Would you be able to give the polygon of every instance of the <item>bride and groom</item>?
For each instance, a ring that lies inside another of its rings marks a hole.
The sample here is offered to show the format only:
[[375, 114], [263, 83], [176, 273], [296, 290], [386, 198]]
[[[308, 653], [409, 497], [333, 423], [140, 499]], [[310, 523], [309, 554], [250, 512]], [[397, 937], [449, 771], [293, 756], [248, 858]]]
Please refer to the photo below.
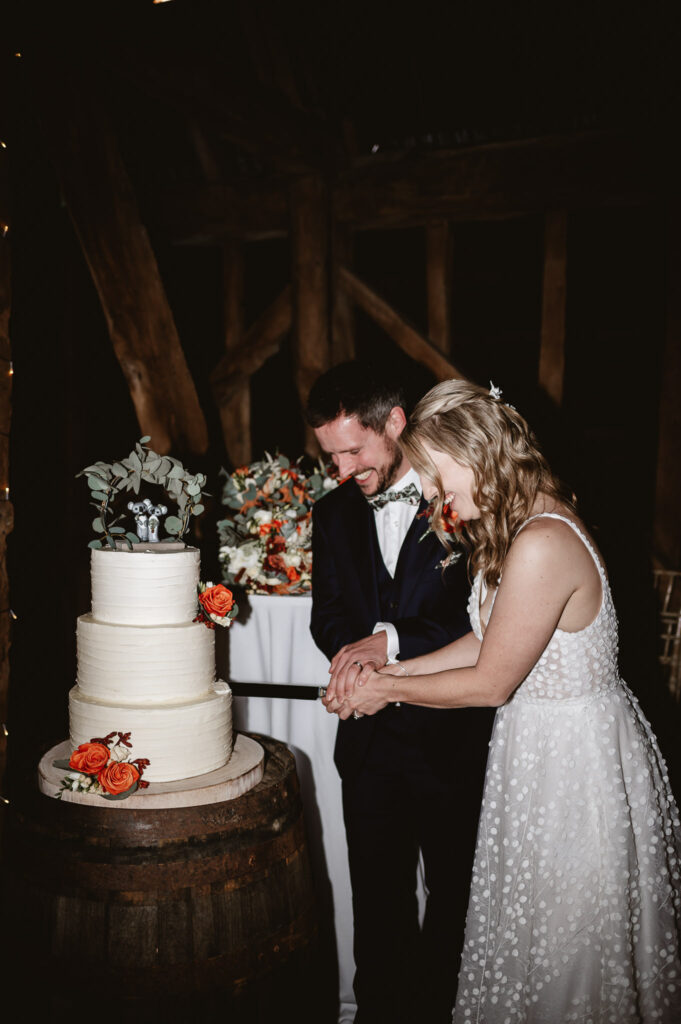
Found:
[[[335, 367], [311, 391], [307, 419], [347, 482], [314, 507], [312, 633], [332, 664], [326, 706], [340, 718], [335, 757], [342, 779], [355, 928], [357, 1024], [406, 1021], [456, 1022], [675, 1021], [681, 1018], [679, 940], [681, 913], [681, 831], [658, 746], [632, 695], [618, 677], [616, 623], [603, 563], [570, 501], [566, 500], [523, 419], [492, 392], [462, 381], [443, 382], [420, 401], [407, 426], [401, 390], [357, 362]], [[467, 578], [464, 560], [442, 572], [445, 501], [465, 524], [473, 589], [464, 615]], [[415, 877], [419, 848], [423, 857], [428, 898], [422, 929], [417, 920]], [[426, 500], [434, 502], [433, 529], [427, 533]], [[417, 506], [410, 483], [424, 493]], [[488, 755], [491, 715], [496, 713]]]

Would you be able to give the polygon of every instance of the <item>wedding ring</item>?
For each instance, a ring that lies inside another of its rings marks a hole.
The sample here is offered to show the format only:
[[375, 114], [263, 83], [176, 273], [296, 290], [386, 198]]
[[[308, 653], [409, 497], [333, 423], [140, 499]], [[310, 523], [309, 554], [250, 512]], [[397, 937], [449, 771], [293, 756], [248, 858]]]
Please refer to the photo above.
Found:
[[353, 664], [354, 665], [358, 666], [362, 671], [363, 667], [362, 663], [358, 661], [354, 661]]
[[355, 709], [353, 712], [353, 717], [356, 721], [357, 720], [361, 717], [357, 710]]

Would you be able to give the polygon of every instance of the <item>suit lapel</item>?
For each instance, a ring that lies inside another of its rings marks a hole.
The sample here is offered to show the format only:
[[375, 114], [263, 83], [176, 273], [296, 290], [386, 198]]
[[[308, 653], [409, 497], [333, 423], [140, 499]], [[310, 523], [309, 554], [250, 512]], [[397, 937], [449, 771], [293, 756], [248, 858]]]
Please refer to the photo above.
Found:
[[436, 571], [439, 551], [444, 558], [445, 553], [434, 535], [421, 540], [428, 527], [427, 519], [418, 517], [428, 507], [428, 503], [422, 498], [417, 511], [403, 542], [395, 571], [395, 583], [399, 596], [399, 613], [402, 617], [407, 614], [407, 610], [411, 598], [418, 588], [422, 575]]
[[368, 618], [378, 621], [380, 617], [380, 603], [378, 594], [376, 560], [378, 549], [378, 543], [373, 512], [362, 494], [354, 483], [344, 485], [353, 488], [343, 520], [343, 527], [346, 537], [348, 563], [353, 565], [356, 569], [361, 599], [365, 601], [368, 611]]

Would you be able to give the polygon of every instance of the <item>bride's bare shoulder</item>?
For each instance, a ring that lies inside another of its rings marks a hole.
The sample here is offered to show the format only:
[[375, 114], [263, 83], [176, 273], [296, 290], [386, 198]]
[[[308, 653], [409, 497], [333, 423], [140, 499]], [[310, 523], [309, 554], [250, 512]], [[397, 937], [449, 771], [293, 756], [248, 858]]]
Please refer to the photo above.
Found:
[[593, 564], [593, 560], [584, 542], [585, 538], [600, 558], [596, 546], [585, 525], [572, 511], [562, 507], [551, 509], [552, 515], [539, 515], [526, 523], [516, 536], [509, 551], [508, 561], [509, 565], [515, 562], [532, 562], [541, 567], [544, 564], [555, 567], [557, 562], [566, 565]]

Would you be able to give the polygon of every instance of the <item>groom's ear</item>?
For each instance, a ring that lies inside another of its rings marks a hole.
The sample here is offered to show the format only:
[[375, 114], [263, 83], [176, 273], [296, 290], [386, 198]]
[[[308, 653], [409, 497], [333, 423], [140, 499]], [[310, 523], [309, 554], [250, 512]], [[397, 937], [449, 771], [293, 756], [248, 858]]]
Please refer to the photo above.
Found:
[[385, 426], [385, 432], [394, 442], [399, 437], [406, 425], [406, 415], [402, 406], [394, 406], [388, 415]]

